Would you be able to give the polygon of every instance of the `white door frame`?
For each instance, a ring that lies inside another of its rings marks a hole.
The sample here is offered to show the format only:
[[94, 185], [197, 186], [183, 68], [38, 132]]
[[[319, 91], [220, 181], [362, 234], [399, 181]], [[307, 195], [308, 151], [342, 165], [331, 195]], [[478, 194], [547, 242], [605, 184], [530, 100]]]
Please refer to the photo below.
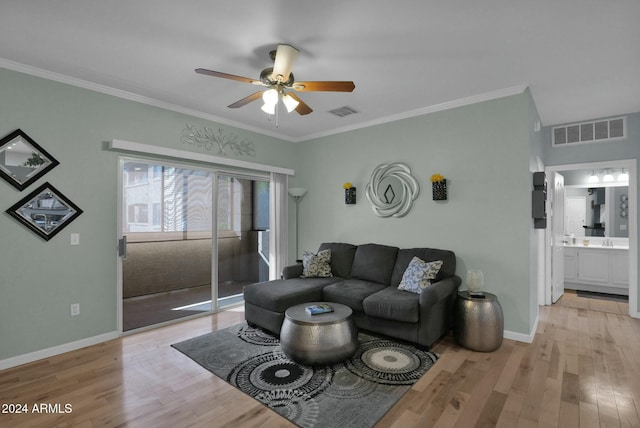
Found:
[[[583, 170], [594, 170], [610, 168], [623, 168], [628, 170], [629, 174], [629, 194], [633, 199], [629, 206], [629, 315], [635, 318], [640, 318], [640, 314], [638, 311], [638, 296], [639, 292], [638, 275], [638, 221], [637, 212], [638, 198], [637, 173], [637, 163], [636, 159], [627, 159], [625, 160], [605, 161], [586, 163], [562, 165], [557, 165], [545, 167], [545, 172], [554, 171]], [[545, 297], [543, 301], [546, 305], [551, 299], [551, 285], [547, 280], [540, 284], [545, 288], [539, 293]], [[545, 242], [545, 252], [549, 249], [549, 242]], [[538, 275], [545, 275], [544, 271]], [[549, 226], [552, 222], [548, 220]]]

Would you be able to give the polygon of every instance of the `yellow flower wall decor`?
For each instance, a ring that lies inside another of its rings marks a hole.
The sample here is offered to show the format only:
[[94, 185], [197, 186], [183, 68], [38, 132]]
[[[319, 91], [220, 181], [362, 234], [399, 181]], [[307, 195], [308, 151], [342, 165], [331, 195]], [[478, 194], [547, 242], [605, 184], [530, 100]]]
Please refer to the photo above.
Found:
[[437, 201], [447, 200], [447, 180], [440, 174], [433, 174], [430, 179], [432, 183], [433, 199]]
[[351, 182], [346, 182], [342, 185], [345, 191], [345, 204], [350, 205], [352, 205], [356, 203], [356, 189]]

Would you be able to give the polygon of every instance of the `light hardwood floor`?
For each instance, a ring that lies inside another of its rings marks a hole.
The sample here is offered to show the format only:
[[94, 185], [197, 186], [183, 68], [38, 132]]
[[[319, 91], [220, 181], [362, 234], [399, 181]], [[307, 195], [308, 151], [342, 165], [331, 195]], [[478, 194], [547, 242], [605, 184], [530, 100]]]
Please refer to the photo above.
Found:
[[[540, 308], [540, 320], [534, 342], [530, 344], [506, 340], [498, 351], [491, 353], [476, 353], [457, 346], [449, 334], [433, 347], [442, 357], [376, 426], [383, 427], [640, 427], [640, 320], [629, 318], [627, 304], [581, 298], [568, 292], [557, 305]], [[242, 311], [228, 311], [214, 315], [128, 336], [105, 343], [0, 372], [0, 405], [27, 404], [29, 414], [0, 414], [0, 427], [189, 427], [289, 427], [294, 425], [238, 391], [168, 345], [243, 321]], [[70, 403], [71, 413], [47, 414], [32, 413], [33, 406], [41, 403], [64, 406]]]

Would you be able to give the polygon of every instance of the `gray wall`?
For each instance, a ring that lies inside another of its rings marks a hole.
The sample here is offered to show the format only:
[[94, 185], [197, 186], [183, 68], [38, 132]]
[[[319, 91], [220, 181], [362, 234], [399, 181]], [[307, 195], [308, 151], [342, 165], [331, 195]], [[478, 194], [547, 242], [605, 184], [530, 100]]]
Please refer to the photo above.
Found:
[[[293, 144], [265, 136], [142, 104], [6, 70], [0, 68], [0, 135], [4, 136], [19, 127], [62, 163], [22, 193], [6, 183], [0, 183], [0, 200], [3, 211], [25, 196], [39, 185], [48, 181], [84, 210], [83, 214], [57, 236], [46, 242], [4, 213], [0, 214], [0, 360], [115, 331], [117, 327], [116, 270], [116, 201], [117, 153], [104, 150], [105, 142], [118, 139], [184, 150], [199, 151], [178, 141], [185, 125], [221, 127], [227, 132], [250, 139], [256, 146], [256, 157], [243, 159], [266, 164], [290, 168], [295, 164]], [[69, 246], [71, 232], [80, 233], [81, 246]], [[81, 313], [76, 317], [70, 317], [70, 303], [80, 303]]]
[[[530, 281], [537, 276], [530, 268], [530, 257], [537, 252], [537, 244], [531, 241], [533, 236], [530, 206], [532, 183], [531, 172], [534, 138], [530, 130], [533, 115], [531, 98], [528, 91], [522, 94], [300, 143], [297, 149], [299, 157], [294, 185], [309, 189], [300, 203], [300, 250], [316, 250], [322, 241], [343, 241], [357, 244], [373, 242], [404, 247], [422, 246], [454, 250], [458, 258], [458, 274], [464, 278], [467, 270], [472, 268], [484, 270], [487, 291], [497, 294], [505, 313], [505, 329], [528, 336], [537, 313], [537, 299], [532, 299]], [[380, 163], [403, 162], [409, 165], [420, 184], [420, 194], [408, 216], [401, 218], [378, 218], [373, 212], [365, 196], [365, 187], [374, 168]], [[430, 175], [440, 173], [447, 179], [448, 201], [432, 201]], [[343, 183], [349, 181], [357, 187], [357, 205], [344, 205]]]

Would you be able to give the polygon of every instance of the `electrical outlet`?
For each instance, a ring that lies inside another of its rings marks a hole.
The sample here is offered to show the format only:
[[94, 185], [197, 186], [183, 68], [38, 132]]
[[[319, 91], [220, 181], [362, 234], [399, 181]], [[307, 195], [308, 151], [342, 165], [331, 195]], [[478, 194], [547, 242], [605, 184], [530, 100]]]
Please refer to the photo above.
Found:
[[80, 307], [79, 303], [73, 303], [75, 304], [71, 304], [70, 309], [71, 316], [76, 316], [80, 314]]

